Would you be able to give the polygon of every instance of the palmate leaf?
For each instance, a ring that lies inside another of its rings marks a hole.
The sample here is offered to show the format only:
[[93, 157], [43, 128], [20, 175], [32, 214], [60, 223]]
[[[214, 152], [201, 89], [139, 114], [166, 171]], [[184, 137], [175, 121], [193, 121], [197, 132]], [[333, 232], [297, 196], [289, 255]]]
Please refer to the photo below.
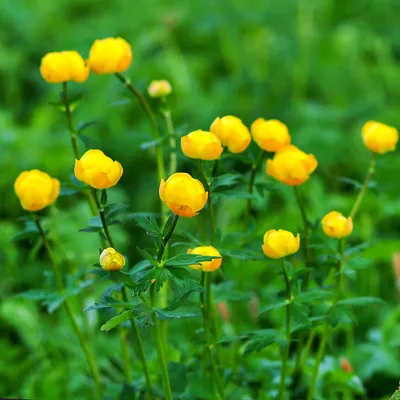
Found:
[[162, 232], [155, 219], [153, 216], [146, 216], [142, 214], [139, 213], [129, 214], [129, 218], [132, 218], [135, 222], [137, 226], [145, 230], [148, 235], [153, 236], [158, 238], [162, 237]]
[[242, 351], [244, 358], [255, 352], [259, 352], [269, 346], [278, 342], [280, 337], [278, 331], [274, 329], [265, 329], [267, 330], [257, 331], [255, 335], [250, 338], [245, 345]]
[[212, 179], [211, 183], [211, 187], [213, 191], [217, 191], [217, 189], [221, 188], [225, 188], [235, 186], [240, 182], [242, 178], [240, 174], [224, 174], [219, 176]]
[[300, 295], [296, 297], [296, 301], [305, 304], [316, 302], [321, 302], [319, 301], [329, 299], [333, 298], [334, 294], [334, 293], [329, 291], [316, 289], [310, 291], [301, 293]]
[[178, 255], [173, 257], [169, 259], [165, 262], [165, 266], [168, 267], [184, 267], [190, 265], [200, 264], [202, 262], [212, 261], [214, 259], [221, 258], [217, 256], [205, 256], [193, 254], [180, 254]]

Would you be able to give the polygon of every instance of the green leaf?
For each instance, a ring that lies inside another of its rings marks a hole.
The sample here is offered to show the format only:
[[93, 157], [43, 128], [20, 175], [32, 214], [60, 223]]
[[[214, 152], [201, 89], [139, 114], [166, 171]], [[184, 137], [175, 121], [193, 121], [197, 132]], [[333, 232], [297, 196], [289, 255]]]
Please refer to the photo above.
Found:
[[114, 271], [116, 272], [106, 273], [105, 278], [111, 281], [118, 283], [122, 283], [127, 286], [131, 288], [135, 288], [136, 284], [132, 280], [132, 278], [130, 274], [122, 271]]
[[249, 300], [252, 298], [252, 294], [248, 292], [243, 291], [236, 288], [236, 282], [232, 281], [226, 281], [217, 285], [213, 288], [214, 294], [215, 302], [225, 301], [230, 302], [239, 302]]
[[219, 188], [224, 187], [229, 187], [237, 185], [240, 181], [241, 179], [241, 175], [239, 174], [231, 174], [227, 173], [229, 174], [224, 174], [217, 177], [212, 178], [211, 185], [212, 190], [215, 191]]
[[308, 303], [319, 302], [319, 301], [328, 299], [333, 298], [334, 294], [333, 292], [322, 290], [317, 289], [301, 293], [300, 295], [296, 297], [296, 301], [306, 304]]
[[196, 305], [192, 305], [190, 306], [185, 306], [178, 308], [180, 309], [170, 311], [166, 309], [155, 309], [155, 311], [159, 319], [164, 320], [178, 319], [182, 319], [196, 317], [200, 316], [201, 314], [199, 307]]
[[108, 332], [109, 331], [128, 320], [132, 315], [132, 311], [128, 310], [126, 311], [125, 311], [120, 314], [113, 317], [104, 324], [101, 326], [100, 330]]
[[205, 256], [194, 254], [180, 254], [178, 255], [173, 257], [169, 259], [165, 262], [165, 266], [172, 266], [176, 267], [180, 266], [184, 266], [200, 264], [202, 262], [212, 261], [214, 259], [221, 258], [217, 256]]
[[192, 280], [185, 280], [184, 283], [183, 290], [181, 290], [178, 294], [168, 305], [165, 309], [169, 311], [172, 311], [182, 306], [186, 301], [191, 294], [197, 292], [205, 292], [205, 289], [199, 284], [196, 281]]
[[152, 264], [152, 265], [157, 266], [159, 265], [157, 261], [148, 251], [144, 249], [139, 249], [141, 248], [137, 247], [137, 250], [141, 256]]
[[108, 222], [119, 216], [125, 212], [128, 208], [128, 206], [124, 204], [120, 204], [112, 203], [113, 204], [108, 204], [105, 208], [106, 221]]
[[11, 237], [10, 241], [13, 242], [17, 242], [23, 240], [30, 240], [35, 239], [39, 237], [39, 233], [38, 229], [36, 225], [33, 221], [27, 221], [26, 220], [24, 229], [20, 231]]
[[337, 303], [337, 306], [349, 306], [360, 307], [374, 305], [381, 305], [385, 303], [382, 299], [374, 297], [356, 297], [352, 298], [341, 300]]
[[138, 281], [136, 286], [134, 290], [135, 295], [138, 295], [146, 291], [151, 286], [152, 282], [156, 277], [156, 270], [161, 267], [154, 267], [151, 269]]
[[264, 349], [268, 346], [277, 343], [277, 338], [280, 334], [274, 329], [267, 329], [256, 333], [255, 337], [250, 338], [243, 349], [243, 356], [246, 357], [255, 352], [258, 352]]
[[235, 190], [225, 190], [227, 191], [218, 192], [219, 195], [222, 196], [230, 198], [239, 199], [257, 199], [257, 195], [248, 193], [247, 191]]
[[261, 315], [265, 313], [270, 311], [279, 309], [283, 307], [284, 307], [289, 304], [288, 300], [286, 299], [287, 300], [280, 301], [272, 304], [261, 310], [259, 314]]
[[219, 249], [219, 250], [222, 255], [241, 260], [246, 260], [261, 261], [265, 260], [265, 256], [260, 252], [262, 251], [256, 252], [257, 251], [243, 249], [233, 250]]
[[161, 137], [154, 140], [149, 141], [141, 143], [140, 147], [142, 150], [146, 150], [157, 146], [161, 144], [165, 141], [165, 137]]
[[159, 227], [154, 217], [150, 216], [150, 218], [140, 214], [131, 214], [131, 218], [133, 218], [136, 223], [137, 226], [145, 230], [147, 234], [153, 236], [158, 237], [162, 237], [161, 229]]
[[159, 292], [159, 291], [171, 275], [170, 271], [166, 268], [160, 267], [156, 267], [155, 275], [155, 279], [156, 291]]
[[93, 121], [79, 122], [79, 123], [77, 127], [77, 132], [78, 134], [81, 133], [89, 127], [94, 125], [99, 123], [97, 122], [99, 121], [91, 120]]
[[100, 232], [98, 231], [102, 229], [102, 222], [99, 216], [94, 216], [93, 218], [92, 216], [88, 227], [79, 229], [78, 231], [81, 232]]

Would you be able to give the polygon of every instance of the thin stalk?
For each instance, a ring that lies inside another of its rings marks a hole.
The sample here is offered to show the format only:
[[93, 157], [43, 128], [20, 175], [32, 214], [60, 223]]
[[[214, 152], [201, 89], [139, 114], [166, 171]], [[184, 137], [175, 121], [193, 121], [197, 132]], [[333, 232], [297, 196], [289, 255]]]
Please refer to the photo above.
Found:
[[111, 235], [109, 229], [106, 219], [104, 205], [101, 204], [98, 197], [96, 189], [92, 188], [93, 197], [95, 201], [97, 208], [99, 216], [101, 220], [105, 236], [106, 236], [108, 242], [111, 247], [115, 248], [113, 240]]
[[159, 249], [157, 255], [157, 261], [160, 262], [162, 261], [167, 245], [174, 231], [178, 221], [179, 217], [179, 216], [175, 214], [172, 221], [171, 225], [168, 231], [162, 241]]
[[[253, 192], [255, 179], [257, 171], [259, 168], [263, 160], [265, 152], [262, 148], [256, 160], [252, 165], [252, 169], [251, 169], [249, 182], [248, 189], [248, 193], [251, 195]], [[246, 211], [245, 218], [246, 225], [247, 225], [249, 217], [250, 217], [252, 201], [252, 198], [248, 198]]]
[[215, 237], [216, 224], [215, 223], [215, 216], [213, 204], [213, 200], [212, 196], [211, 187], [206, 174], [203, 160], [200, 160], [200, 167], [203, 178], [206, 185], [206, 189], [208, 192], [208, 203], [210, 220], [211, 232], [211, 237], [210, 239], [211, 245], [214, 245]]
[[285, 258], [282, 258], [282, 270], [284, 278], [286, 285], [286, 290], [288, 303], [286, 307], [286, 337], [287, 343], [286, 343], [282, 359], [282, 366], [278, 399], [283, 400], [285, 397], [285, 388], [286, 378], [288, 374], [288, 366], [290, 345], [291, 331], [291, 311], [292, 293], [291, 282], [287, 268]]
[[[103, 390], [98, 370], [93, 356], [87, 344], [84, 336], [80, 329], [75, 317], [74, 312], [67, 298], [62, 302], [72, 325], [74, 331], [77, 337], [87, 360], [91, 373], [96, 385], [96, 395], [98, 399], [102, 399]], [[40, 234], [42, 241], [52, 265], [58, 289], [61, 293], [64, 291], [64, 286], [61, 274], [59, 268], [44, 230], [43, 229], [39, 218], [35, 216], [34, 220]]]
[[166, 100], [164, 102], [164, 106], [161, 110], [161, 113], [164, 119], [166, 124], [170, 150], [170, 156], [169, 175], [171, 175], [177, 171], [177, 142], [171, 112], [167, 105]]

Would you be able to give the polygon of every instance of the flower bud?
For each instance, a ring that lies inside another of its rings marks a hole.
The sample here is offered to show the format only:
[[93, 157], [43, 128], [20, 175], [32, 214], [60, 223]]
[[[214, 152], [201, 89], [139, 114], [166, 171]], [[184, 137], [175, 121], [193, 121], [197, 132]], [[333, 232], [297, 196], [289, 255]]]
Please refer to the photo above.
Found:
[[221, 141], [223, 146], [227, 146], [230, 152], [235, 153], [240, 153], [246, 150], [249, 145], [251, 141], [251, 136], [248, 128], [244, 125], [240, 119], [234, 116], [229, 115], [221, 118], [217, 117], [213, 122], [209, 130], [214, 133], [219, 137]]
[[213, 256], [221, 258], [216, 258], [210, 261], [205, 261], [198, 264], [190, 265], [188, 267], [198, 270], [202, 270], [205, 272], [211, 272], [219, 269], [222, 263], [222, 259], [221, 255], [217, 249], [212, 246], [201, 246], [194, 249], [189, 249], [186, 253], [191, 254], [206, 256]]
[[346, 218], [340, 213], [336, 211], [332, 211], [326, 214], [322, 220], [322, 227], [325, 234], [330, 237], [338, 239], [349, 236], [352, 232], [353, 228], [353, 223], [351, 217]]
[[347, 358], [343, 357], [341, 357], [339, 362], [342, 369], [347, 372], [352, 373], [353, 371], [353, 369], [351, 365], [349, 360]]
[[75, 51], [63, 51], [59, 52], [54, 52], [48, 53], [41, 59], [40, 72], [44, 80], [45, 80], [49, 83], [59, 83], [73, 81], [80, 83], [86, 81], [89, 75], [90, 70], [79, 53]]
[[287, 126], [283, 123], [278, 120], [266, 120], [262, 118], [256, 119], [251, 126], [251, 133], [255, 142], [257, 143], [260, 148], [266, 151], [271, 152], [275, 152], [280, 150], [284, 147], [290, 144], [291, 138]]
[[275, 259], [284, 257], [288, 255], [296, 253], [299, 249], [300, 245], [300, 236], [298, 233], [296, 237], [290, 232], [285, 230], [280, 229], [277, 231], [273, 229], [266, 232], [264, 236], [262, 248], [265, 255], [271, 258]]
[[266, 173], [281, 182], [290, 186], [297, 186], [307, 181], [319, 164], [313, 154], [307, 154], [300, 150], [295, 146], [289, 145], [277, 152], [272, 160], [268, 160]]
[[205, 205], [208, 198], [208, 192], [206, 192], [201, 182], [190, 175], [186, 173], [174, 173], [169, 177], [167, 181], [161, 180], [159, 191], [160, 198], [172, 212], [180, 216], [188, 218], [196, 216]]
[[187, 157], [196, 159], [205, 160], [215, 160], [222, 154], [223, 150], [219, 137], [213, 133], [200, 130], [196, 130], [181, 138], [181, 147], [182, 151]]
[[172, 92], [172, 88], [170, 82], [166, 80], [153, 80], [150, 84], [147, 90], [150, 97], [155, 98], [163, 97], [167, 96]]
[[120, 271], [124, 266], [126, 261], [122, 254], [118, 253], [114, 248], [111, 247], [109, 248], [104, 249], [100, 256], [99, 261], [100, 264], [103, 270], [110, 272]]
[[398, 131], [394, 128], [379, 122], [369, 121], [365, 123], [362, 129], [362, 136], [365, 146], [370, 150], [376, 153], [382, 154], [390, 151], [394, 151], [397, 143], [399, 139]]
[[56, 179], [52, 178], [46, 173], [45, 173], [36, 169], [35, 170], [25, 171], [18, 176], [14, 184], [14, 188], [23, 209], [30, 211], [38, 211], [48, 206], [56, 200], [59, 194], [60, 188], [60, 182]]
[[89, 60], [88, 60], [90, 68], [95, 74], [106, 74], [119, 73], [125, 71], [130, 66], [132, 59], [132, 55], [131, 46], [123, 39], [119, 37], [115, 38], [108, 38], [94, 41], [89, 53]]
[[77, 179], [91, 186], [96, 189], [106, 189], [117, 184], [123, 173], [123, 169], [121, 165], [118, 161], [114, 161], [103, 153], [101, 150], [88, 150], [81, 158], [80, 160], [75, 160], [75, 165], [74, 172]]

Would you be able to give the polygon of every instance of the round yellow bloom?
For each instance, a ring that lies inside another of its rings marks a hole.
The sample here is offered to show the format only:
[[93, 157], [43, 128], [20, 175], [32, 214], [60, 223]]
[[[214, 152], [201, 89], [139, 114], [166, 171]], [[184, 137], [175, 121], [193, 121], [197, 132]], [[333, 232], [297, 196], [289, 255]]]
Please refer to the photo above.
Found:
[[292, 254], [296, 253], [299, 249], [300, 245], [300, 236], [298, 233], [296, 237], [290, 232], [285, 230], [280, 229], [277, 231], [273, 229], [266, 232], [264, 236], [262, 248], [265, 255], [271, 258], [281, 258], [286, 256]]
[[77, 51], [63, 51], [59, 52], [54, 52], [48, 53], [41, 59], [40, 72], [43, 78], [49, 83], [59, 83], [73, 81], [80, 83], [86, 81], [89, 75], [90, 70], [81, 56]]
[[48, 174], [36, 169], [33, 170], [21, 172], [14, 184], [15, 191], [20, 201], [22, 208], [29, 211], [38, 211], [48, 206], [56, 200], [60, 191], [60, 183], [57, 179], [51, 178]]
[[207, 160], [214, 160], [218, 158], [223, 152], [223, 148], [221, 144], [221, 141], [218, 136], [211, 132], [197, 130], [186, 135], [181, 138], [181, 147], [182, 151], [187, 157], [196, 159]]
[[119, 37], [115, 38], [108, 38], [94, 41], [89, 53], [89, 60], [88, 60], [90, 68], [95, 74], [109, 74], [123, 72], [130, 66], [132, 59], [132, 55], [131, 46], [123, 39]]
[[240, 153], [246, 150], [249, 145], [251, 141], [251, 136], [248, 128], [244, 125], [240, 119], [234, 116], [229, 115], [221, 118], [217, 117], [213, 122], [209, 130], [214, 133], [219, 137], [221, 141], [223, 146], [227, 146], [230, 152], [235, 153]]
[[200, 264], [189, 265], [189, 267], [194, 269], [201, 270], [207, 272], [211, 272], [219, 269], [222, 263], [222, 257], [218, 250], [212, 246], [201, 246], [194, 249], [189, 249], [186, 253], [191, 254], [206, 256], [210, 256], [221, 257], [221, 258], [216, 258], [210, 261], [201, 262]]
[[110, 272], [120, 271], [124, 266], [126, 261], [122, 254], [118, 253], [114, 248], [111, 247], [109, 248], [104, 249], [99, 258], [99, 262], [103, 270]]
[[336, 211], [332, 211], [325, 215], [325, 216], [322, 220], [322, 227], [325, 234], [330, 237], [339, 239], [348, 236], [352, 233], [353, 229], [353, 222], [351, 217], [346, 218], [340, 213]]
[[316, 158], [311, 154], [307, 154], [292, 145], [289, 145], [277, 152], [272, 160], [268, 160], [266, 170], [267, 174], [273, 177], [279, 181], [290, 186], [296, 186], [300, 185], [309, 179], [311, 174], [314, 172], [318, 165]]
[[168, 95], [172, 92], [172, 88], [170, 83], [166, 80], [153, 80], [150, 84], [147, 90], [150, 97], [156, 98], [159, 97], [164, 97]]
[[96, 189], [106, 189], [117, 184], [123, 173], [123, 169], [121, 165], [118, 161], [114, 161], [100, 150], [88, 150], [81, 158], [80, 160], [75, 160], [75, 165], [74, 172], [77, 179], [91, 186]]
[[259, 147], [266, 151], [271, 152], [275, 152], [290, 144], [291, 138], [287, 126], [283, 123], [278, 120], [274, 119], [270, 120], [266, 120], [262, 118], [256, 119], [251, 126], [251, 133], [255, 142], [257, 143]]
[[167, 181], [161, 180], [159, 191], [160, 198], [168, 207], [171, 211], [180, 216], [185, 217], [195, 217], [201, 209], [205, 206], [208, 198], [208, 192], [206, 192], [201, 182], [190, 175], [186, 173], [174, 173], [169, 177]]
[[362, 129], [362, 136], [365, 146], [370, 150], [377, 153], [382, 154], [390, 151], [394, 151], [399, 138], [398, 130], [394, 128], [379, 122], [369, 121], [365, 123]]

